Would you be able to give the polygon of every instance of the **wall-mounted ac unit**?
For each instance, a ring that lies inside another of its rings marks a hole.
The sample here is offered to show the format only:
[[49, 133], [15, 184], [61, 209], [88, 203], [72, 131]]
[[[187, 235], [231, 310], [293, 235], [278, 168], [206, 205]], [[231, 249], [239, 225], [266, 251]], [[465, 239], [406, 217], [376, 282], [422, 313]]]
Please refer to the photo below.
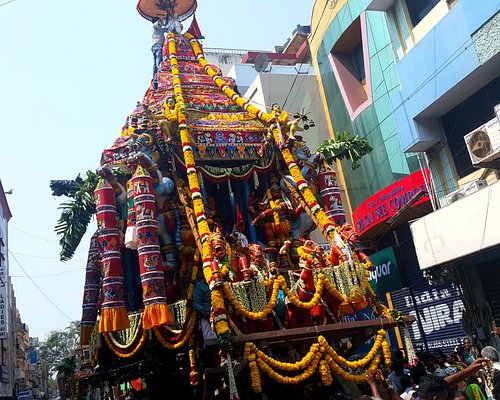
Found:
[[467, 148], [473, 165], [485, 164], [494, 160], [500, 157], [500, 124], [497, 118], [493, 119], [464, 136]]
[[478, 191], [486, 187], [488, 183], [484, 180], [477, 180], [468, 183], [461, 188], [447, 195], [446, 196], [446, 204], [450, 204], [469, 195]]

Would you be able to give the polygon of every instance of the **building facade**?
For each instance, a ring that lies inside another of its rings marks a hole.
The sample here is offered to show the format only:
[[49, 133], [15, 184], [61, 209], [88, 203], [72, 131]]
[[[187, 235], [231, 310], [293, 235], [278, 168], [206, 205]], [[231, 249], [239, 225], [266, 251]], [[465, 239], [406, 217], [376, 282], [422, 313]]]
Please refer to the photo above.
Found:
[[15, 384], [16, 360], [16, 309], [14, 292], [8, 271], [8, 223], [12, 216], [3, 187], [0, 180], [0, 349], [0, 399], [12, 399], [14, 394]]
[[[472, 164], [468, 149], [475, 145], [481, 147], [485, 140], [469, 145], [463, 135], [489, 122], [491, 131], [495, 133], [494, 106], [499, 103], [498, 2], [486, 0], [480, 7], [472, 0], [424, 0], [416, 2], [405, 0], [317, 0], [313, 9], [310, 42], [312, 60], [320, 86], [320, 93], [330, 133], [349, 131], [367, 138], [374, 150], [361, 161], [361, 168], [353, 170], [346, 164], [341, 168], [355, 224], [370, 251], [376, 255], [381, 251], [393, 250], [401, 277], [401, 289], [392, 286], [387, 300], [402, 311], [417, 316], [412, 332], [413, 340], [424, 349], [454, 347], [466, 334], [486, 341], [492, 338], [485, 332], [490, 330], [499, 303], [494, 299], [474, 299], [468, 294], [475, 285], [482, 285], [487, 296], [486, 286], [470, 276], [475, 274], [474, 264], [481, 264], [476, 256], [470, 268], [449, 268], [450, 261], [488, 249], [488, 276], [493, 278], [497, 270], [495, 244], [500, 242], [485, 222], [485, 213], [495, 217], [493, 197], [497, 193], [493, 184], [474, 207], [481, 215], [461, 207], [456, 215], [444, 215], [446, 208], [457, 207], [463, 200], [440, 210], [447, 202], [447, 196], [463, 186], [473, 192], [475, 187], [482, 187], [497, 180], [496, 154], [483, 156], [480, 163]], [[445, 243], [457, 240], [468, 241], [472, 238], [465, 227], [470, 218], [482, 226], [485, 233], [478, 231], [474, 249], [465, 255]], [[461, 221], [463, 229], [450, 230], [449, 217]], [[443, 267], [424, 278], [421, 269]], [[500, 151], [499, 143], [491, 143], [492, 153]], [[428, 279], [432, 274], [438, 286], [429, 285]], [[469, 184], [480, 176], [484, 182]], [[483, 317], [474, 321], [475, 310]], [[454, 279], [443, 272], [453, 270]], [[448, 259], [435, 256], [450, 253]], [[467, 310], [463, 319], [464, 302]]]
[[[465, 305], [464, 331], [480, 343], [499, 345], [498, 335], [492, 334], [500, 324], [500, 234], [496, 226], [500, 213], [500, 174], [500, 133], [498, 115], [500, 99], [500, 45], [498, 39], [500, 32], [500, 4], [492, 0], [479, 3], [468, 0], [428, 2], [428, 8], [413, 16], [411, 8], [403, 0], [388, 8], [372, 1], [388, 18], [394, 51], [399, 59], [397, 66], [401, 89], [391, 101], [402, 147], [405, 152], [419, 152], [426, 158], [429, 167], [436, 211], [412, 223], [411, 229], [420, 267], [432, 281], [457, 281], [460, 285]], [[397, 15], [409, 11], [409, 19]], [[405, 40], [402, 31], [408, 32]]]

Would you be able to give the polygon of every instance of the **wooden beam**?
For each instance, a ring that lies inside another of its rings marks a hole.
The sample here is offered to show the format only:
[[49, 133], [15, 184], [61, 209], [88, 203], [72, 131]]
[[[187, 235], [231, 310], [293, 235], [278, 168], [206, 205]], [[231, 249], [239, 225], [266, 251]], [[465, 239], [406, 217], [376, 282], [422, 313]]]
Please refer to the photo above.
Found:
[[196, 242], [200, 254], [203, 254], [203, 249], [202, 244], [197, 227], [196, 220], [193, 209], [191, 207], [183, 188], [181, 186], [179, 179], [174, 175], [173, 177], [177, 190], [179, 198], [186, 211], [186, 216]]
[[[340, 323], [324, 325], [272, 331], [249, 334], [244, 335], [245, 342], [249, 341], [254, 342], [265, 341], [269, 343], [273, 343], [295, 341], [308, 341], [321, 335], [333, 339], [349, 338], [359, 334], [368, 338], [371, 336], [370, 333], [375, 332], [381, 328], [385, 329], [389, 328], [393, 328], [397, 326], [393, 319], [381, 318], [374, 320], [368, 320], [345, 323]], [[411, 316], [407, 316], [404, 321], [408, 325], [415, 321], [415, 317]]]

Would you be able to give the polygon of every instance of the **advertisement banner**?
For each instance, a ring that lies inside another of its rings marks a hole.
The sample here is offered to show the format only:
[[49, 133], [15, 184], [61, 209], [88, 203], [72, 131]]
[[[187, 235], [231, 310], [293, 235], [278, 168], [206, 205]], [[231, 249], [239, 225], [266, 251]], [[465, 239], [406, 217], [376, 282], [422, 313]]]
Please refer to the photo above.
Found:
[[374, 291], [378, 295], [383, 295], [384, 293], [396, 290], [401, 289], [402, 284], [396, 258], [394, 251], [392, 247], [389, 247], [369, 256], [376, 271], [370, 271], [369, 281]]
[[419, 199], [412, 204], [413, 207], [429, 201], [428, 190], [425, 181], [429, 182], [429, 173], [427, 167], [409, 175], [386, 187], [367, 199], [358, 207], [354, 211], [352, 216], [354, 224], [359, 234], [363, 235], [394, 215], [407, 203], [421, 192], [425, 193]]
[[395, 308], [401, 311], [406, 315], [411, 315], [416, 317], [418, 320], [409, 327], [410, 336], [417, 350], [425, 350], [426, 345], [429, 350], [440, 349], [446, 352], [451, 351], [457, 345], [461, 344], [464, 334], [461, 328], [462, 318], [464, 307], [457, 284], [452, 283], [447, 285], [432, 287], [427, 290], [414, 290], [412, 294], [409, 289], [403, 289], [392, 293], [392, 299]]
[[6, 237], [6, 224], [2, 225], [0, 219], [0, 253], [1, 251], [0, 258], [0, 339], [6, 339], [8, 336], [8, 300], [8, 281], [7, 260], [6, 247], [1, 239], [2, 238]]

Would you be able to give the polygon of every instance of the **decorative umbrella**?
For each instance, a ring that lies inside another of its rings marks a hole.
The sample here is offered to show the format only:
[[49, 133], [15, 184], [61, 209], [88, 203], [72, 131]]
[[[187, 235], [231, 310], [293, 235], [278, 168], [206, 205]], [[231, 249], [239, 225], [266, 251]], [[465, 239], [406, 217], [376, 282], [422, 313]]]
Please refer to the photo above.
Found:
[[165, 19], [167, 16], [176, 14], [179, 20], [182, 21], [193, 15], [197, 7], [197, 3], [196, 0], [138, 0], [137, 6], [137, 10], [141, 16], [150, 21], [156, 18]]

